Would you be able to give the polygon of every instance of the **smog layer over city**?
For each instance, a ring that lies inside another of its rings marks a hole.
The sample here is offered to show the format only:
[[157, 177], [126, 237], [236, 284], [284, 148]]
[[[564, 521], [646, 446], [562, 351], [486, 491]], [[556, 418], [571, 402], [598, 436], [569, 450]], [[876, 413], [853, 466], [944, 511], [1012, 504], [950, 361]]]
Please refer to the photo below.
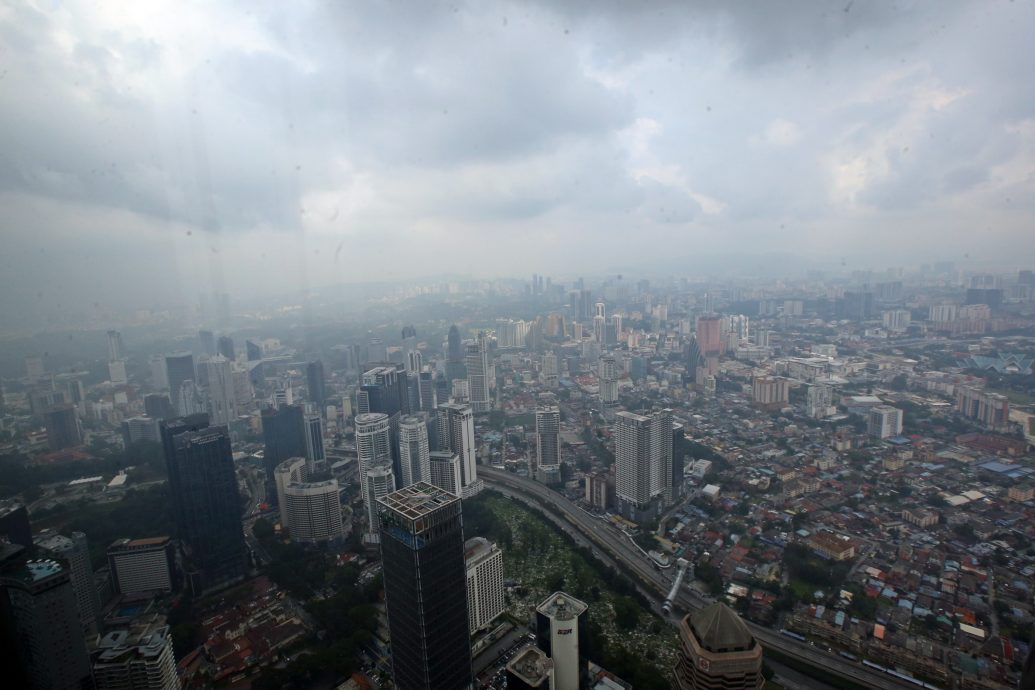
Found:
[[13, 0], [0, 8], [0, 635], [5, 687], [34, 689], [557, 690], [1035, 689], [1035, 83], [1030, 76], [1033, 2], [708, 1], [660, 2], [85, 3]]

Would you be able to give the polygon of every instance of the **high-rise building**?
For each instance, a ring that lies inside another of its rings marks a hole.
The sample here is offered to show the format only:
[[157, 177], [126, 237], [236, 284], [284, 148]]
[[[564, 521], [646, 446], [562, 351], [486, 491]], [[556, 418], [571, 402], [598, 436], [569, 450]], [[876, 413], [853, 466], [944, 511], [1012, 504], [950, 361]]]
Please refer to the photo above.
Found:
[[956, 386], [956, 411], [964, 417], [975, 420], [985, 427], [996, 430], [1005, 430], [1009, 427], [1010, 419], [1010, 408], [1009, 399], [1004, 395], [968, 386]]
[[68, 562], [77, 607], [84, 632], [91, 633], [97, 631], [97, 619], [100, 609], [100, 602], [95, 584], [86, 535], [81, 532], [71, 532], [69, 536], [65, 536], [48, 529], [41, 532], [36, 541], [38, 547]]
[[656, 511], [660, 506], [652, 504], [659, 498], [666, 505], [672, 502], [673, 486], [673, 424], [671, 410], [665, 409], [646, 416], [624, 411], [615, 414], [615, 455], [616, 495], [625, 513], [633, 519], [640, 519], [645, 511]]
[[183, 385], [185, 381], [194, 381], [196, 377], [193, 354], [188, 351], [166, 355], [165, 359], [166, 375], [166, 380], [175, 409], [180, 414], [186, 414], [180, 407], [180, 398]]
[[505, 591], [503, 579], [502, 552], [496, 545], [481, 537], [474, 537], [465, 541], [465, 559], [467, 575], [467, 596], [469, 616], [469, 627], [472, 633], [485, 627], [499, 616], [505, 610]]
[[752, 399], [758, 406], [771, 409], [775, 409], [787, 405], [789, 398], [789, 383], [787, 379], [781, 377], [761, 376], [755, 376], [752, 382]]
[[618, 406], [618, 370], [615, 359], [613, 355], [603, 355], [598, 362], [598, 381], [600, 401], [603, 406], [610, 407]]
[[472, 687], [473, 679], [468, 613], [466, 597], [457, 593], [466, 592], [466, 569], [460, 498], [428, 483], [420, 482], [377, 499], [386, 605], [392, 653], [393, 679], [398, 690], [467, 690]]
[[238, 407], [235, 392], [233, 375], [230, 360], [218, 355], [199, 365], [204, 367], [207, 373], [208, 401], [210, 419], [214, 425], [227, 425], [236, 420], [238, 413]]
[[323, 432], [323, 420], [319, 414], [305, 415], [304, 424], [305, 452], [308, 473], [310, 477], [314, 476], [318, 473], [326, 471], [327, 463]]
[[431, 413], [437, 408], [437, 384], [435, 371], [425, 370], [419, 372], [420, 411]]
[[267, 408], [260, 411], [264, 442], [264, 467], [266, 478], [266, 496], [268, 502], [272, 502], [275, 495], [275, 480], [274, 476], [277, 466], [289, 458], [306, 456], [306, 445], [304, 415], [302, 407], [291, 405], [283, 405], [278, 408]]
[[174, 656], [172, 636], [168, 625], [146, 625], [138, 629], [124, 629], [110, 631], [98, 640], [97, 647], [93, 654], [93, 672], [96, 690], [177, 690], [181, 687]]
[[160, 442], [159, 430], [158, 429], [159, 420], [148, 416], [138, 416], [125, 419], [121, 422], [121, 429], [124, 445], [128, 446], [138, 441], [144, 440], [156, 443]]
[[54, 451], [82, 445], [82, 433], [75, 405], [67, 404], [60, 404], [52, 407], [44, 413], [44, 419], [49, 449]]
[[561, 462], [560, 443], [560, 416], [559, 407], [552, 405], [537, 406], [535, 414], [536, 436], [536, 443], [535, 466], [531, 468], [533, 477], [546, 476], [558, 476]]
[[718, 356], [723, 352], [722, 330], [721, 326], [722, 320], [716, 313], [698, 316], [696, 327], [696, 340], [700, 353], [703, 357]]
[[262, 361], [264, 353], [261, 345], [251, 340], [246, 340], [246, 357], [248, 361]]
[[401, 472], [399, 478], [400, 487], [404, 487], [420, 481], [431, 481], [430, 454], [427, 421], [423, 415], [408, 415], [400, 418], [399, 451]]
[[599, 314], [593, 317], [593, 338], [595, 342], [601, 345], [605, 345], [605, 317]]
[[123, 358], [123, 348], [121, 332], [114, 330], [107, 331], [108, 345], [108, 362], [120, 360]]
[[277, 499], [277, 503], [280, 507], [281, 521], [282, 525], [287, 526], [286, 501], [286, 489], [289, 484], [306, 482], [309, 476], [306, 462], [304, 457], [294, 457], [286, 460], [277, 466], [274, 473]]
[[433, 485], [453, 494], [461, 495], [463, 485], [460, 456], [451, 451], [445, 450], [443, 451], [431, 451], [429, 461], [431, 477], [429, 481]]
[[219, 355], [232, 362], [236, 359], [234, 343], [233, 339], [229, 336], [223, 335], [218, 338], [217, 343], [217, 352]]
[[216, 343], [214, 333], [209, 330], [199, 330], [198, 335], [202, 355], [212, 356], [216, 354]]
[[156, 420], [170, 419], [176, 416], [168, 395], [161, 393], [155, 393], [144, 396], [144, 402], [145, 414], [149, 417]]
[[901, 435], [903, 415], [902, 410], [888, 405], [877, 405], [870, 409], [868, 420], [868, 434], [879, 439], [884, 439]]
[[703, 356], [695, 336], [691, 334], [684, 347], [684, 351], [686, 374], [686, 381], [690, 383], [696, 383], [698, 368], [704, 365]]
[[761, 690], [765, 683], [762, 671], [762, 648], [741, 619], [723, 603], [715, 603], [683, 618], [679, 625], [680, 653], [674, 672], [677, 690]]
[[163, 422], [161, 429], [175, 516], [181, 544], [191, 570], [189, 574], [192, 589], [198, 594], [241, 579], [248, 571], [248, 560], [241, 519], [242, 509], [228, 430], [224, 427], [209, 427], [207, 415], [196, 416]]
[[31, 526], [25, 505], [9, 500], [0, 502], [0, 535], [13, 544], [17, 544], [29, 549], [34, 545]]
[[490, 391], [491, 377], [487, 338], [484, 332], [480, 332], [475, 340], [467, 344], [465, 349], [466, 355], [465, 360], [471, 405], [474, 413], [487, 412], [491, 410], [491, 396]]
[[471, 406], [453, 403], [445, 403], [439, 406], [438, 419], [439, 450], [450, 450], [459, 457], [461, 474], [460, 495], [465, 498], [475, 495], [481, 490], [483, 483], [477, 476], [476, 445], [474, 430], [474, 413]]
[[833, 401], [833, 389], [829, 386], [821, 384], [813, 384], [808, 386], [806, 405], [806, 415], [811, 418], [818, 419], [826, 417], [837, 411]]
[[548, 388], [556, 388], [559, 380], [559, 368], [557, 355], [551, 352], [543, 355], [542, 364], [542, 381], [544, 386]]
[[117, 593], [126, 595], [161, 592], [165, 593], [172, 592], [176, 584], [176, 576], [174, 546], [172, 540], [166, 536], [131, 540], [125, 538], [117, 540], [110, 545], [107, 551], [107, 559], [113, 587]]
[[4, 628], [0, 633], [5, 641], [2, 653], [5, 660], [4, 676], [6, 686], [20, 688], [60, 688], [88, 690], [93, 687], [91, 670], [70, 570], [59, 561], [50, 559], [26, 560], [22, 553], [5, 561], [0, 569], [0, 623]]
[[355, 430], [357, 454], [362, 494], [367, 512], [368, 522], [368, 535], [374, 536], [377, 532], [376, 507], [376, 499], [395, 490], [395, 476], [393, 471], [391, 431], [389, 416], [383, 413], [362, 413], [355, 417]]
[[585, 665], [581, 651], [581, 641], [585, 635], [585, 613], [588, 607], [585, 603], [563, 592], [555, 592], [536, 608], [536, 644], [553, 661], [554, 671], [554, 690], [579, 690], [582, 672]]
[[446, 380], [451, 382], [455, 379], [467, 378], [464, 363], [464, 351], [460, 333], [455, 323], [449, 328], [447, 339]]
[[339, 486], [336, 478], [317, 482], [288, 482], [283, 491], [285, 505], [281, 510], [282, 522], [289, 532], [292, 540], [298, 542], [316, 543], [343, 538], [344, 534], [341, 505], [339, 497]]
[[324, 370], [322, 361], [317, 360], [306, 363], [306, 372], [308, 396], [309, 401], [315, 404], [318, 409], [322, 411], [326, 404], [326, 396]]

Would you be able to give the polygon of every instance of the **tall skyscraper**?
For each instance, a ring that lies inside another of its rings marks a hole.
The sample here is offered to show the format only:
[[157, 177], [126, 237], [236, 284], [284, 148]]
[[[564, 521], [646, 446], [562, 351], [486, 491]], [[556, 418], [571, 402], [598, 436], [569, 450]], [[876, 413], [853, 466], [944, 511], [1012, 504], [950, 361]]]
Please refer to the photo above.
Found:
[[27, 561], [23, 552], [6, 559], [0, 568], [0, 624], [5, 628], [0, 632], [5, 646], [0, 652], [5, 661], [4, 676], [8, 687], [88, 689], [93, 687], [90, 663], [81, 626], [70, 570], [58, 560], [44, 559]]
[[251, 340], [246, 340], [246, 356], [248, 361], [259, 361], [263, 359], [263, 349], [261, 345]]
[[98, 640], [93, 662], [93, 672], [97, 690], [177, 690], [181, 687], [173, 651], [173, 642], [169, 626], [150, 624], [139, 630], [113, 630]]
[[67, 537], [48, 529], [41, 532], [36, 541], [37, 546], [68, 562], [73, 589], [76, 599], [76, 604], [83, 630], [86, 634], [97, 633], [97, 619], [100, 609], [100, 602], [97, 592], [87, 539], [83, 532], [71, 532]]
[[484, 332], [480, 332], [475, 340], [466, 345], [466, 356], [465, 360], [471, 405], [474, 413], [487, 412], [491, 410], [491, 397], [490, 393], [491, 377], [487, 338]]
[[306, 363], [306, 370], [308, 398], [316, 406], [322, 416], [326, 403], [326, 393], [325, 386], [324, 369], [322, 361], [318, 360]]
[[612, 407], [617, 406], [619, 401], [618, 390], [618, 370], [614, 355], [603, 355], [598, 362], [598, 379], [599, 393], [601, 404], [606, 407]]
[[400, 487], [405, 487], [420, 481], [430, 481], [431, 477], [430, 460], [430, 453], [427, 421], [423, 415], [408, 415], [401, 418], [400, 423], [399, 448], [401, 472], [399, 478]]
[[194, 381], [196, 377], [193, 354], [189, 352], [180, 352], [165, 356], [166, 380], [170, 393], [170, 397], [177, 412], [182, 415], [186, 413], [180, 407], [181, 390], [184, 382], [189, 381]]
[[232, 362], [236, 359], [234, 343], [233, 339], [229, 336], [224, 335], [219, 337], [217, 341], [217, 353], [221, 356]]
[[588, 607], [585, 603], [563, 592], [555, 592], [536, 608], [536, 645], [553, 661], [554, 671], [554, 690], [579, 690], [582, 670], [585, 665], [581, 652], [581, 641], [585, 635], [585, 613]]
[[460, 498], [428, 483], [420, 482], [378, 499], [378, 511], [386, 604], [392, 652], [393, 679], [398, 690], [467, 690], [472, 687], [473, 679], [467, 600], [461, 593], [466, 592], [466, 569]]
[[657, 504], [656, 498], [666, 505], [672, 502], [672, 480], [673, 426], [671, 410], [665, 409], [648, 416], [640, 415], [625, 411], [617, 412], [615, 418], [615, 455], [616, 495], [626, 515], [637, 521], [643, 518], [645, 514], [657, 512], [661, 506]]
[[123, 358], [123, 348], [121, 332], [114, 330], [107, 331], [108, 343], [108, 362], [120, 360]]
[[419, 373], [420, 406], [420, 410], [426, 412], [433, 413], [437, 406], [437, 384], [435, 371], [425, 370]]
[[306, 441], [303, 409], [299, 406], [283, 405], [276, 409], [268, 408], [261, 410], [261, 418], [264, 442], [264, 467], [266, 478], [266, 497], [268, 502], [273, 503], [275, 499], [275, 468], [290, 457], [306, 457]]
[[362, 413], [355, 417], [355, 431], [358, 462], [362, 494], [367, 512], [368, 522], [368, 535], [375, 538], [377, 531], [377, 499], [395, 490], [395, 479], [393, 468], [389, 416], [383, 413]]
[[550, 388], [556, 388], [558, 384], [559, 374], [558, 360], [557, 355], [551, 352], [543, 355], [542, 364], [542, 382], [545, 387]]
[[462, 493], [463, 484], [460, 457], [455, 453], [449, 450], [431, 452], [429, 461], [431, 476], [429, 483], [447, 492], [458, 495]]
[[715, 688], [734, 690], [761, 690], [765, 683], [762, 671], [762, 648], [741, 619], [723, 603], [715, 603], [683, 618], [679, 625], [680, 653], [674, 672], [677, 690], [711, 690]]
[[75, 405], [68, 404], [54, 405], [44, 413], [44, 419], [49, 449], [54, 451], [82, 445], [82, 433]]
[[293, 541], [311, 543], [323, 542], [344, 537], [344, 533], [338, 481], [333, 479], [316, 482], [289, 482], [283, 489], [284, 506], [281, 510], [282, 523], [288, 530]]
[[721, 355], [723, 350], [723, 344], [721, 330], [722, 318], [716, 314], [706, 314], [698, 317], [696, 327], [696, 341], [702, 356], [706, 358]]
[[211, 423], [215, 425], [228, 425], [238, 418], [238, 408], [230, 360], [218, 355], [200, 364], [207, 371], [208, 404]]
[[439, 449], [450, 451], [458, 456], [460, 463], [461, 476], [460, 495], [465, 498], [475, 495], [481, 490], [483, 483], [477, 477], [476, 442], [474, 431], [474, 415], [471, 406], [453, 403], [446, 403], [439, 406], [438, 427]]
[[535, 416], [536, 434], [536, 442], [535, 467], [531, 468], [533, 477], [558, 476], [561, 462], [560, 445], [560, 416], [559, 407], [552, 405], [541, 405], [536, 408]]
[[327, 470], [327, 463], [323, 432], [323, 420], [319, 414], [306, 415], [304, 422], [305, 454], [309, 476], [313, 476]]
[[199, 330], [198, 335], [201, 348], [201, 353], [204, 355], [212, 356], [216, 354], [216, 343], [214, 333], [209, 330]]
[[248, 561], [242, 526], [242, 505], [238, 489], [229, 435], [225, 427], [209, 427], [207, 415], [196, 416], [163, 422], [161, 429], [175, 516], [181, 544], [191, 568], [190, 577], [192, 589], [197, 593], [217, 588], [242, 578], [248, 571]]
[[168, 536], [132, 540], [124, 538], [117, 540], [110, 545], [107, 551], [107, 557], [112, 586], [116, 592], [127, 595], [160, 592], [168, 593], [174, 590], [176, 583], [175, 555], [173, 542]]
[[467, 574], [467, 596], [469, 615], [469, 627], [472, 632], [486, 627], [505, 610], [505, 590], [503, 578], [502, 552], [496, 545], [481, 537], [473, 537], [465, 542], [465, 558]]
[[447, 342], [446, 378], [450, 383], [455, 379], [467, 377], [464, 365], [464, 350], [460, 334], [457, 325], [453, 324], [448, 331]]
[[593, 317], [593, 338], [595, 342], [601, 345], [605, 344], [605, 318], [599, 314]]

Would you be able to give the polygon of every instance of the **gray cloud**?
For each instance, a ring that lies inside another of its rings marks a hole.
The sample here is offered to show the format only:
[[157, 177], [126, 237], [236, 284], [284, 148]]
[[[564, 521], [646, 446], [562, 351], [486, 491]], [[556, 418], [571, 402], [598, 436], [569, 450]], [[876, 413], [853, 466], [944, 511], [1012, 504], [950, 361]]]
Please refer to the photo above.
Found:
[[[375, 277], [388, 248], [404, 276], [441, 271], [440, 256], [461, 256], [465, 270], [488, 273], [502, 270], [497, 253], [541, 271], [587, 272], [620, 259], [631, 234], [664, 243], [674, 255], [699, 256], [702, 242], [718, 252], [780, 251], [790, 243], [828, 257], [868, 250], [873, 225], [891, 229], [901, 252], [972, 243], [966, 227], [993, 225], [1005, 241], [972, 247], [986, 258], [1012, 260], [1020, 247], [1035, 252], [1025, 200], [1035, 193], [1035, 93], [1023, 60], [1035, 15], [1029, 3], [838, 2], [450, 3], [294, 4], [258, 8], [230, 3], [115, 8], [74, 2], [41, 9], [17, 3], [0, 15], [0, 191], [12, 206], [0, 218], [0, 231], [52, 255], [84, 232], [114, 275], [128, 275], [120, 248], [133, 236], [141, 256], [171, 241], [173, 281], [199, 260], [240, 290], [268, 277], [253, 268], [285, 255], [316, 284]], [[462, 252], [448, 244], [463, 237]]]

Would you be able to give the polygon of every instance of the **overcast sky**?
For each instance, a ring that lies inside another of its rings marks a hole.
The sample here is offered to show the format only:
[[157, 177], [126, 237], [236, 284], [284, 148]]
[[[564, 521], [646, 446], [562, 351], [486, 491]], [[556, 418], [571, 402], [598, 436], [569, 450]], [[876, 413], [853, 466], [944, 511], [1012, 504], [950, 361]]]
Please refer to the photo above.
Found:
[[1035, 264], [1035, 80], [1032, 75], [1033, 2], [565, 2], [277, 2], [260, 9], [253, 3], [13, 1], [0, 8], [0, 290], [5, 310], [86, 299], [103, 303], [176, 297], [192, 300], [198, 289], [252, 290], [452, 273], [480, 276], [658, 270], [707, 273], [709, 257], [796, 255], [821, 265], [910, 265], [928, 258]]

